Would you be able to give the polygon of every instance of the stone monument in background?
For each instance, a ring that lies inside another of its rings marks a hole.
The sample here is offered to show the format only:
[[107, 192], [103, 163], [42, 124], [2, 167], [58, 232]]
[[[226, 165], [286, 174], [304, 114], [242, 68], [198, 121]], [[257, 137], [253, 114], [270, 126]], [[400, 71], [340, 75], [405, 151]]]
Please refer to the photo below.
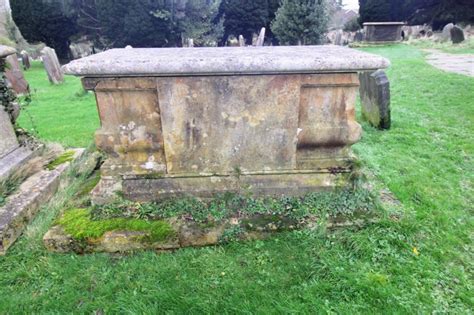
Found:
[[6, 61], [7, 67], [5, 71], [5, 75], [10, 86], [14, 90], [16, 94], [20, 95], [29, 94], [29, 85], [25, 78], [21, 69], [21, 66], [18, 60], [16, 53], [6, 57]]
[[42, 60], [50, 82], [54, 84], [60, 84], [64, 82], [64, 77], [62, 72], [60, 63], [55, 50], [49, 47], [45, 47], [41, 52], [42, 56]]

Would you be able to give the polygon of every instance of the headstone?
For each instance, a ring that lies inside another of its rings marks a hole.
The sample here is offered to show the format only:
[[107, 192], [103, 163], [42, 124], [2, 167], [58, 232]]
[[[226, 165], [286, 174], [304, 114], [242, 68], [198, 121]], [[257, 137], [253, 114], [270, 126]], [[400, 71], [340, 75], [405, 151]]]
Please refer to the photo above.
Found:
[[58, 58], [56, 54], [55, 50], [49, 47], [45, 47], [42, 51], [42, 60], [50, 82], [54, 84], [59, 84], [64, 82], [64, 78]]
[[29, 54], [24, 50], [20, 52], [21, 57], [24, 71], [30, 69], [31, 66]]
[[194, 47], [194, 42], [192, 38], [188, 39], [188, 47]]
[[81, 58], [86, 57], [93, 54], [94, 52], [94, 46], [93, 41], [87, 39], [87, 37], [82, 37], [77, 40], [73, 42], [69, 45], [69, 49], [71, 54], [72, 59], [77, 59]]
[[16, 54], [12, 54], [7, 57], [6, 58], [7, 67], [5, 71], [5, 75], [10, 88], [14, 90], [16, 94], [20, 95], [29, 93], [29, 85], [24, 76], [19, 62]]
[[10, 115], [5, 111], [3, 106], [0, 106], [0, 162], [3, 157], [15, 150], [19, 145], [12, 125], [10, 119]]
[[126, 48], [124, 49], [132, 49], [134, 48], [130, 45], [128, 45], [124, 47]]
[[265, 33], [266, 31], [265, 27], [262, 27], [260, 31], [259, 35], [257, 39], [256, 46], [263, 46], [265, 37]]
[[[0, 107], [0, 181], [6, 178], [26, 160], [31, 156], [31, 151], [24, 147], [20, 147], [11, 121], [18, 115], [14, 112], [18, 109], [14, 104], [9, 104], [9, 111], [13, 110], [13, 113], [7, 112], [6, 108], [3, 103]], [[2, 66], [1, 71], [5, 71], [6, 58], [9, 56], [15, 56], [15, 49], [7, 46], [0, 45], [0, 59], [2, 59], [1, 66]], [[0, 84], [2, 93], [9, 93], [9, 90], [3, 77], [0, 73]], [[10, 99], [10, 96], [6, 95], [6, 99]]]
[[337, 30], [336, 33], [334, 44], [337, 45], [341, 46], [342, 44], [342, 30]]
[[450, 40], [451, 38], [451, 30], [454, 26], [454, 24], [452, 23], [450, 23], [444, 26], [440, 37], [441, 41], [445, 42]]
[[462, 29], [460, 27], [456, 26], [454, 26], [450, 31], [451, 40], [453, 44], [457, 44], [463, 42], [465, 39], [464, 33]]
[[361, 42], [363, 40], [364, 36], [363, 32], [359, 30], [359, 31], [356, 32], [354, 37], [354, 41], [357, 42]]
[[391, 124], [390, 95], [390, 86], [388, 78], [383, 70], [378, 70], [374, 72], [363, 72], [359, 73], [360, 89], [360, 94], [362, 109], [362, 116], [373, 126], [380, 129], [389, 129]]
[[239, 35], [239, 40], [238, 38], [239, 44], [240, 47], [245, 47], [245, 37], [244, 39], [243, 35]]

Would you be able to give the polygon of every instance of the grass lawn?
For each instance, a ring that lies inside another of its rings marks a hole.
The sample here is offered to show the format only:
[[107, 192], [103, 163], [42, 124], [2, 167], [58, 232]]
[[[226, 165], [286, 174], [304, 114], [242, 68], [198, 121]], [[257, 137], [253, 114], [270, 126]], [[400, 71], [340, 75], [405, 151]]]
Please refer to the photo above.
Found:
[[61, 85], [57, 86], [50, 84], [43, 66], [40, 62], [33, 62], [31, 69], [25, 72], [25, 76], [30, 85], [32, 93], [32, 100], [25, 111], [19, 118], [19, 124], [23, 127], [34, 132], [41, 138], [48, 141], [58, 142], [67, 147], [84, 147], [91, 143], [95, 129], [99, 128], [99, 121], [93, 93], [86, 93], [82, 88], [80, 79], [72, 76], [65, 76], [65, 83]]
[[[392, 130], [377, 131], [365, 124], [363, 140], [354, 147], [362, 161], [402, 202], [405, 212], [399, 221], [387, 219], [362, 229], [343, 230], [335, 233], [301, 231], [282, 234], [269, 240], [234, 244], [209, 248], [179, 250], [172, 254], [141, 253], [125, 256], [98, 254], [84, 256], [51, 254], [44, 250], [40, 240], [57, 215], [78, 188], [78, 179], [47, 205], [6, 257], [0, 257], [0, 313], [29, 313], [68, 312], [89, 313], [97, 311], [125, 313], [337, 313], [441, 313], [469, 314], [474, 309], [473, 256], [472, 232], [473, 228], [474, 79], [437, 70], [424, 62], [422, 53], [414, 47], [401, 45], [363, 49], [390, 58], [392, 66], [388, 72], [392, 87]], [[91, 96], [74, 96], [79, 89], [78, 81], [69, 77], [65, 86], [52, 87], [37, 66], [27, 74], [32, 87], [38, 90], [30, 107], [41, 137], [74, 146], [87, 145], [98, 122]]]
[[463, 42], [458, 44], [454, 44], [450, 41], [446, 42], [435, 42], [430, 39], [422, 39], [424, 38], [414, 40], [410, 40], [408, 43], [418, 48], [425, 49], [436, 49], [446, 53], [461, 54], [474, 54], [474, 37], [469, 37]]

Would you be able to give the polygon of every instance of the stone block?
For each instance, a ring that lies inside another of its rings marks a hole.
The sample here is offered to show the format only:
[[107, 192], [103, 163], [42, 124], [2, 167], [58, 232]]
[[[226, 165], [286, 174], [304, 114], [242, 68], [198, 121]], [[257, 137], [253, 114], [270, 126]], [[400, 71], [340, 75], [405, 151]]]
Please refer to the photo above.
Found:
[[403, 22], [367, 22], [363, 24], [364, 27], [365, 41], [374, 43], [381, 42], [394, 42], [399, 41], [403, 38], [401, 38]]
[[82, 82], [85, 88], [95, 91], [102, 128], [96, 132], [96, 146], [107, 154], [107, 160], [101, 167], [102, 180], [93, 191], [94, 203], [108, 202], [106, 196], [112, 197], [116, 188], [131, 200], [151, 200], [178, 195], [210, 196], [222, 192], [242, 192], [260, 195], [298, 194], [332, 187], [344, 182], [340, 174], [349, 172], [352, 159], [349, 148], [360, 139], [361, 129], [355, 120], [355, 103], [358, 85], [357, 71], [384, 68], [390, 64], [384, 58], [337, 46], [318, 46], [264, 47], [135, 49], [115, 49], [72, 62], [64, 67], [66, 73], [85, 77]]
[[363, 117], [374, 127], [382, 129], [389, 129], [391, 124], [390, 97], [390, 86], [388, 78], [383, 70], [379, 70], [374, 72], [362, 72], [359, 74], [360, 88], [360, 95]]
[[[60, 183], [60, 177], [68, 168], [70, 164], [69, 162], [59, 165], [55, 170], [44, 170], [37, 173], [25, 180], [18, 189], [16, 193], [8, 197], [6, 204], [0, 208], [0, 255], [4, 255], [9, 248], [21, 234], [26, 226], [33, 218], [41, 206], [48, 201], [57, 190]], [[78, 158], [85, 151], [82, 149], [77, 149], [74, 158]]]
[[64, 79], [60, 64], [57, 56], [55, 50], [49, 47], [45, 47], [41, 52], [42, 60], [50, 82], [54, 84], [58, 84], [63, 83]]

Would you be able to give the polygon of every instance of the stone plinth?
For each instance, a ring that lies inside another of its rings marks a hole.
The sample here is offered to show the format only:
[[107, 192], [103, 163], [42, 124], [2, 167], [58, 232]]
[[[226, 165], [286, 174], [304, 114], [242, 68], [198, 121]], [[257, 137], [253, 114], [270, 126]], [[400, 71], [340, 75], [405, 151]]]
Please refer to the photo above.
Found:
[[207, 197], [217, 193], [230, 192], [261, 194], [298, 194], [338, 185], [343, 174], [349, 172], [351, 163], [350, 146], [359, 140], [362, 129], [355, 120], [354, 107], [359, 82], [357, 72], [389, 67], [389, 62], [384, 58], [346, 48], [331, 46], [296, 46], [292, 47], [116, 49], [71, 62], [63, 68], [65, 73], [84, 77], [83, 84], [86, 89], [95, 91], [102, 128], [96, 132], [96, 145], [109, 156], [101, 169], [102, 180], [93, 192], [95, 203], [107, 202], [114, 191], [119, 190], [130, 200], [144, 201], [185, 194]]
[[364, 28], [365, 40], [367, 42], [371, 42], [375, 43], [380, 42], [392, 42], [401, 41], [401, 36], [402, 26], [406, 23], [400, 22], [367, 22], [363, 24]]

